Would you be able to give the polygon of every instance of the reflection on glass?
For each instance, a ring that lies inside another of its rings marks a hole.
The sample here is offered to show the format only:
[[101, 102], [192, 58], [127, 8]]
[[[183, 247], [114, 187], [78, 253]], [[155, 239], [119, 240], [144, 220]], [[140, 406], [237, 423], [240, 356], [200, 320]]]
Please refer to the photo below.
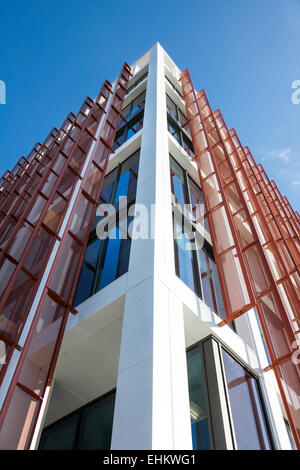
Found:
[[230, 402], [237, 445], [239, 450], [250, 450], [271, 449], [271, 445], [260, 396], [257, 381], [249, 372], [222, 348], [222, 353], [223, 357]]
[[170, 158], [170, 163], [171, 173], [170, 171], [171, 179], [171, 183], [172, 193], [173, 193], [175, 197], [177, 202], [178, 202], [183, 206], [188, 203], [186, 196], [184, 178], [184, 174], [182, 169], [173, 158]]
[[285, 421], [285, 424], [288, 435], [292, 450], [297, 450], [296, 447], [291, 430], [291, 429], [287, 420], [283, 420]]
[[199, 255], [201, 276], [203, 295], [203, 299], [208, 306], [223, 319], [226, 317], [222, 298], [220, 285], [217, 270], [212, 251], [208, 249], [208, 245], [205, 243], [201, 250], [199, 250]]
[[[96, 292], [103, 288], [128, 271], [129, 260], [131, 241], [129, 237], [125, 238], [124, 232], [132, 219], [132, 217], [128, 217], [127, 225], [124, 225], [126, 220], [117, 220], [110, 228], [110, 237], [104, 240], [100, 240], [96, 234], [96, 225], [107, 215], [96, 215], [91, 228], [91, 232], [74, 298], [73, 305], [77, 306]], [[100, 205], [104, 203], [109, 203], [114, 205], [118, 214], [119, 201], [125, 196], [127, 196], [127, 205], [134, 203], [136, 195], [139, 160], [139, 151], [137, 151], [114, 170], [105, 177], [99, 201]]]
[[188, 230], [183, 230], [182, 224], [177, 220], [175, 218], [174, 229], [175, 230], [174, 237], [175, 261], [175, 267], [177, 276], [189, 287], [196, 293], [201, 297], [201, 291], [199, 283], [199, 279], [198, 268], [195, 249], [188, 249], [191, 242], [192, 234], [187, 231]]
[[211, 448], [210, 443], [209, 431], [207, 413], [207, 409], [205, 395], [203, 367], [201, 357], [200, 349], [199, 346], [187, 351], [187, 362], [188, 380], [191, 418], [192, 433], [193, 449], [208, 450]]
[[98, 399], [92, 403], [87, 405], [68, 416], [52, 424], [43, 431], [38, 450], [110, 450], [114, 410], [115, 396], [115, 392], [111, 393]]
[[75, 436], [79, 417], [79, 412], [66, 418], [61, 421], [50, 427], [45, 431], [42, 434], [39, 446], [39, 450], [72, 450], [74, 447]]
[[106, 450], [110, 449], [112, 431], [115, 397], [115, 393], [113, 393], [88, 406], [83, 410], [81, 418], [77, 449], [81, 450]]

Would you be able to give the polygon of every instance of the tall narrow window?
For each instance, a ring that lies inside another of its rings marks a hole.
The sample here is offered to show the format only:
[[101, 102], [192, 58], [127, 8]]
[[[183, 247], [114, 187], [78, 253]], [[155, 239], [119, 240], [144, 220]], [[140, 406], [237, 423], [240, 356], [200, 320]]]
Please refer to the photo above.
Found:
[[145, 101], [146, 91], [144, 91], [122, 110], [122, 116], [119, 121], [118, 130], [116, 134], [115, 139], [113, 146], [114, 151], [120, 147], [120, 146], [134, 135], [143, 127], [143, 120]]
[[186, 225], [184, 228], [182, 223], [175, 217], [174, 222], [174, 238], [175, 260], [175, 267], [177, 276], [191, 289], [202, 298], [200, 281], [196, 251], [192, 248], [191, 244], [193, 243], [193, 235], [191, 231], [188, 231]]
[[209, 426], [207, 413], [206, 392], [204, 382], [204, 374], [200, 348], [198, 346], [187, 351], [187, 366], [189, 391], [190, 407], [191, 421], [192, 433], [193, 449], [208, 450], [211, 448], [210, 441]]
[[223, 319], [226, 318], [219, 280], [219, 279], [212, 249], [208, 243], [204, 243], [204, 245], [200, 251], [199, 249], [199, 254], [201, 277], [203, 293], [203, 299], [208, 306]]
[[137, 151], [114, 170], [105, 177], [100, 197], [99, 204], [109, 203], [114, 205], [116, 210], [116, 220], [106, 228], [110, 231], [107, 238], [103, 239], [99, 239], [96, 232], [97, 225], [101, 220], [104, 225], [107, 219], [105, 215], [98, 214], [95, 218], [92, 227], [73, 303], [74, 306], [78, 305], [95, 293], [105, 287], [128, 271], [131, 242], [127, 229], [133, 217], [128, 217], [120, 216], [119, 209], [120, 202], [126, 195], [127, 199], [127, 209], [135, 202], [137, 183], [139, 159], [139, 151]]
[[171, 181], [171, 188], [176, 200], [176, 202], [178, 202], [183, 206], [186, 204], [188, 204], [188, 200], [186, 191], [184, 173], [182, 169], [172, 157], [170, 159], [170, 165], [171, 173], [170, 171]]
[[235, 433], [237, 442], [237, 446], [239, 450], [250, 450], [271, 449], [271, 445], [269, 433], [266, 422], [257, 379], [252, 375], [226, 351], [222, 349], [223, 358], [230, 403], [232, 414]]
[[194, 152], [189, 125], [185, 116], [179, 108], [167, 94], [166, 96], [167, 116], [168, 130], [188, 154], [191, 158], [194, 156]]

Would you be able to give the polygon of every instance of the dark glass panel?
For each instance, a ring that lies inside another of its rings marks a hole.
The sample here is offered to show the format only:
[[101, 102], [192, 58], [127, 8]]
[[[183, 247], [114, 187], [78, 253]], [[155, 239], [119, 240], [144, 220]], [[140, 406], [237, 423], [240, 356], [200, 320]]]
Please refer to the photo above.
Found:
[[175, 139], [180, 143], [181, 143], [180, 134], [178, 129], [172, 124], [170, 120], [168, 120], [168, 130]]
[[115, 398], [115, 392], [90, 405], [83, 410], [81, 419], [79, 436], [78, 439], [78, 444], [77, 448], [80, 450], [109, 450], [110, 448], [112, 430]]
[[39, 446], [39, 450], [72, 450], [74, 447], [75, 436], [79, 417], [79, 412], [66, 418], [45, 430], [42, 434], [41, 439]]
[[87, 299], [92, 295], [92, 289], [94, 281], [95, 276], [95, 272], [88, 267], [85, 263], [83, 263], [80, 274], [75, 294], [73, 302], [73, 304], [75, 307], [86, 300]]
[[102, 189], [101, 191], [99, 203], [110, 203], [111, 201], [112, 193], [115, 180], [117, 176], [117, 169], [115, 169], [106, 176], [105, 177], [103, 183]]
[[119, 236], [119, 231], [117, 228], [113, 228], [110, 233], [109, 237], [105, 243], [106, 245], [101, 264], [100, 268], [101, 270], [101, 278], [100, 283], [99, 290], [103, 288], [112, 282], [117, 278], [117, 272], [118, 262], [120, 250], [121, 240], [116, 236]]

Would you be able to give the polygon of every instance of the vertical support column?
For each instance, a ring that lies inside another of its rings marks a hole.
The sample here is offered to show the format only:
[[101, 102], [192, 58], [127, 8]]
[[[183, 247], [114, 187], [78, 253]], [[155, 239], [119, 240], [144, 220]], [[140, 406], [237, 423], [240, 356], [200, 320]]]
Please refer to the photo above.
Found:
[[[148, 210], [149, 232], [150, 237], [150, 213], [152, 209], [152, 238], [144, 239], [136, 239], [132, 241], [124, 315], [111, 449], [191, 449], [192, 447], [183, 316], [182, 305], [169, 288], [171, 273], [175, 273], [174, 261], [170, 180], [164, 70], [164, 53], [160, 45], [156, 44], [151, 50], [149, 67], [143, 132], [141, 148], [136, 202], [145, 206]], [[140, 214], [137, 208], [136, 217]]]

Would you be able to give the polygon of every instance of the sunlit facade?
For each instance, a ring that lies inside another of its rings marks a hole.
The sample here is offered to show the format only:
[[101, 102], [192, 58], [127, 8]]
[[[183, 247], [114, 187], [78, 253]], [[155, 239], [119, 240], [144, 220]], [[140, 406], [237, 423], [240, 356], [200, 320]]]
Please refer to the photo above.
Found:
[[[181, 71], [158, 42], [131, 67], [125, 64], [113, 85], [105, 81], [95, 101], [87, 98], [77, 116], [70, 114], [59, 130], [54, 129], [43, 144], [37, 144], [27, 159], [21, 159], [12, 172], [7, 172], [0, 182], [0, 264], [1, 290], [0, 337], [3, 353], [0, 365], [0, 449], [60, 449], [146, 449], [244, 450], [294, 449], [299, 445], [300, 413], [299, 367], [295, 359], [299, 316], [295, 314], [299, 301], [299, 265], [298, 261], [299, 217], [282, 197], [282, 210], [275, 214], [275, 198], [269, 202], [264, 189], [269, 184], [262, 168], [247, 167], [250, 152], [247, 147], [242, 149], [235, 132], [227, 129], [220, 112], [212, 113], [204, 92], [195, 93], [188, 71]], [[260, 213], [256, 198], [264, 209], [268, 207], [271, 214]], [[107, 236], [99, 239], [99, 226], [104, 227]], [[274, 241], [280, 251], [267, 252]], [[283, 258], [285, 254], [282, 272], [275, 271]]]

